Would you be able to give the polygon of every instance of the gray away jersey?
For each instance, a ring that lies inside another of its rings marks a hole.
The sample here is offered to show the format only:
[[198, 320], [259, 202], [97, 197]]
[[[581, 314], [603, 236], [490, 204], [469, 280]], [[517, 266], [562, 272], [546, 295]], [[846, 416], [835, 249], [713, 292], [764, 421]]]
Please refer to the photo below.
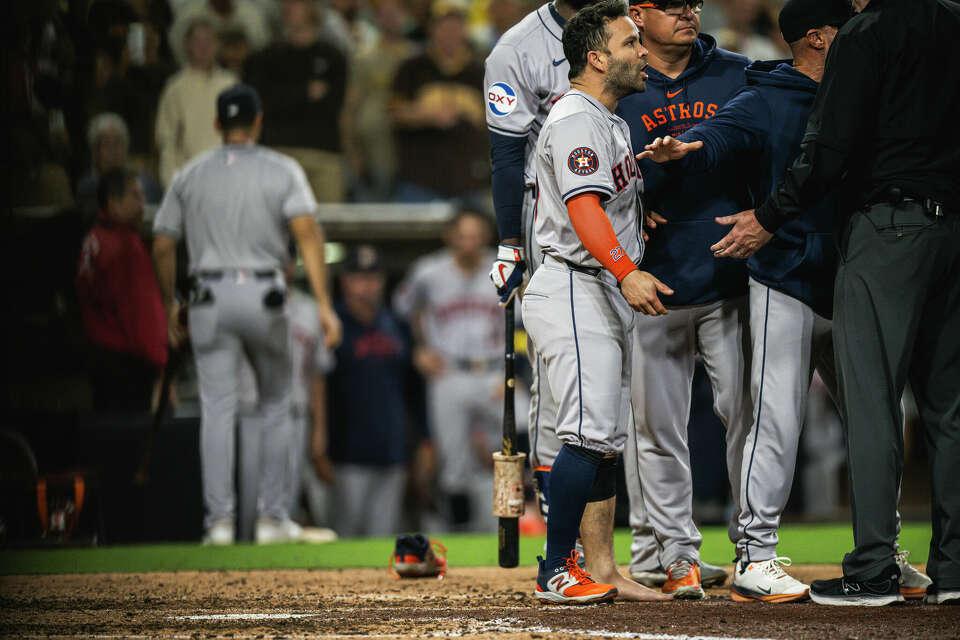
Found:
[[480, 262], [480, 267], [470, 274], [464, 273], [455, 263], [452, 253], [447, 249], [423, 257], [416, 262], [405, 280], [398, 288], [394, 298], [394, 307], [400, 315], [410, 319], [418, 310], [422, 315], [422, 328], [426, 345], [447, 358], [460, 359], [497, 359], [502, 357], [504, 336], [503, 311], [490, 291], [490, 282], [486, 266], [495, 260], [496, 255], [491, 250]]
[[178, 238], [186, 234], [190, 271], [230, 268], [265, 269], [280, 268], [289, 261], [289, 220], [294, 217], [314, 214], [317, 209], [316, 201], [302, 169], [293, 159], [260, 146], [252, 145], [227, 145], [200, 155], [175, 175], [154, 221], [154, 232]]
[[533, 157], [538, 135], [552, 105], [569, 87], [568, 75], [569, 65], [564, 55], [561, 41], [562, 27], [558, 21], [559, 17], [549, 2], [529, 14], [500, 38], [485, 63], [485, 85], [487, 101], [486, 118], [489, 131], [506, 136], [528, 138], [524, 178], [526, 186], [533, 186], [536, 177]]
[[632, 150], [628, 125], [591, 96], [578, 90], [571, 90], [556, 102], [543, 126], [535, 154], [539, 195], [537, 205], [535, 229], [536, 240], [546, 254], [583, 266], [600, 267], [600, 263], [585, 249], [570, 222], [566, 204], [569, 199], [580, 194], [593, 192], [599, 194], [602, 206], [627, 257], [639, 265], [644, 247], [639, 223], [642, 213], [640, 201], [643, 185]]

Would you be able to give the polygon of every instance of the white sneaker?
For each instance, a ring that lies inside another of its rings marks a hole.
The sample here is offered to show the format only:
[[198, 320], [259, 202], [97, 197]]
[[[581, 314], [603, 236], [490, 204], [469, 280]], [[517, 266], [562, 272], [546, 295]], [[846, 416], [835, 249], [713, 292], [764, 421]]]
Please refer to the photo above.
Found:
[[295, 542], [300, 542], [302, 535], [302, 530], [299, 524], [289, 519], [279, 520], [272, 518], [262, 517], [257, 519], [255, 526], [255, 542], [258, 544], [271, 544]]
[[330, 543], [338, 540], [338, 534], [333, 530], [328, 528], [318, 527], [301, 527], [300, 541], [307, 543], [316, 544]]
[[735, 567], [733, 580], [730, 589], [732, 600], [739, 602], [760, 601], [770, 603], [780, 603], [809, 599], [809, 586], [788, 575], [782, 568], [792, 564], [791, 559], [784, 557], [777, 557], [770, 560], [755, 562], [738, 561]]
[[920, 599], [924, 597], [928, 586], [932, 584], [932, 580], [926, 575], [922, 573], [913, 567], [906, 561], [910, 551], [898, 549], [895, 558], [901, 573], [900, 582], [900, 590], [905, 599]]
[[928, 593], [925, 598], [925, 604], [932, 604], [960, 605], [960, 591], [954, 590], [952, 591], [940, 591], [936, 593]]
[[235, 527], [232, 519], [221, 519], [214, 522], [207, 531], [202, 541], [203, 545], [221, 546], [234, 544], [235, 538]]

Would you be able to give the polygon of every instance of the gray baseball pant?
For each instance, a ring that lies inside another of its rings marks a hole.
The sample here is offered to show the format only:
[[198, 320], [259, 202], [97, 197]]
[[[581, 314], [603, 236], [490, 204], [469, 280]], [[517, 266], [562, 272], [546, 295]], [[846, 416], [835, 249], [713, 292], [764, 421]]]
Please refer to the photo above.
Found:
[[196, 362], [201, 403], [200, 447], [204, 500], [206, 509], [205, 526], [209, 527], [220, 519], [234, 519], [236, 507], [234, 487], [235, 441], [238, 399], [238, 372], [242, 355], [246, 355], [255, 371], [260, 402], [256, 415], [271, 436], [263, 439], [264, 446], [261, 459], [260, 501], [264, 506], [261, 515], [278, 519], [287, 518], [286, 495], [290, 434], [291, 366], [287, 317], [285, 303], [270, 309], [265, 304], [265, 298], [271, 290], [286, 291], [281, 274], [269, 279], [237, 276], [228, 270], [221, 278], [200, 280], [201, 302], [193, 304], [189, 311], [190, 335]]
[[831, 322], [815, 313], [808, 305], [786, 294], [751, 279], [749, 283], [750, 324], [753, 349], [751, 388], [753, 423], [746, 438], [741, 473], [740, 511], [738, 521], [737, 557], [748, 562], [764, 561], [776, 557], [780, 519], [790, 494], [812, 375], [815, 366], [830, 394], [836, 389]]
[[[726, 456], [735, 514], [739, 513], [740, 473], [744, 444], [752, 413], [746, 381], [749, 345], [746, 328], [747, 300], [743, 297], [701, 305], [670, 308], [667, 317], [637, 316], [633, 351], [632, 398], [635, 428], [630, 431], [626, 450], [634, 449], [636, 453], [625, 454], [625, 472], [631, 507], [630, 522], [637, 535], [632, 546], [631, 572], [653, 569], [650, 537], [654, 539], [661, 566], [665, 567], [682, 557], [699, 562], [699, 548], [703, 540], [692, 519], [692, 479], [687, 434], [692, 398], [692, 385], [696, 353], [701, 355], [714, 392], [714, 410], [726, 428]], [[738, 535], [737, 519], [734, 515], [727, 530], [731, 541], [736, 542]]]

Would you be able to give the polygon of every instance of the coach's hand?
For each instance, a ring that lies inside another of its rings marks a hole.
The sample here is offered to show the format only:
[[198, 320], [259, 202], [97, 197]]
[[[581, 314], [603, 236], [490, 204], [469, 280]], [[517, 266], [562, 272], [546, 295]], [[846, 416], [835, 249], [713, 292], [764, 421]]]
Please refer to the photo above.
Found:
[[715, 218], [717, 223], [723, 225], [733, 225], [733, 227], [722, 240], [710, 247], [715, 258], [731, 258], [746, 259], [772, 238], [772, 234], [764, 229], [756, 219], [755, 210], [751, 209], [729, 216]]
[[[667, 224], [668, 220], [656, 212], [651, 210], [649, 210], [644, 212], [644, 227], [651, 229], [654, 229], [661, 225]], [[643, 237], [645, 242], [649, 242], [649, 235], [645, 228], [643, 231]]]
[[690, 152], [699, 149], [703, 147], [703, 141], [696, 141], [688, 143], [681, 142], [670, 136], [666, 136], [662, 138], [658, 137], [651, 143], [645, 146], [645, 151], [636, 155], [637, 160], [649, 159], [657, 163], [663, 163], [683, 158]]
[[499, 306], [506, 306], [517, 292], [522, 280], [524, 271], [526, 267], [522, 248], [514, 245], [500, 244], [498, 250], [497, 258], [493, 264], [489, 276], [500, 295]]
[[629, 273], [620, 283], [621, 293], [632, 308], [646, 315], [666, 315], [668, 312], [660, 300], [658, 294], [671, 295], [675, 292], [648, 272], [636, 270]]

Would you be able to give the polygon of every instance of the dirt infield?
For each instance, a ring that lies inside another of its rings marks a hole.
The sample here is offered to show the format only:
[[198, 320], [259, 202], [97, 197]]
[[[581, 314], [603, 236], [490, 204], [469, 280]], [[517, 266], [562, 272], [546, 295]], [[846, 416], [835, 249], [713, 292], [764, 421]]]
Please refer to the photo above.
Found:
[[[712, 589], [704, 602], [619, 603], [589, 607], [547, 607], [536, 604], [531, 594], [535, 574], [533, 569], [453, 568], [445, 580], [395, 580], [384, 570], [205, 572], [0, 577], [0, 635], [9, 637], [186, 638], [420, 638], [424, 637], [517, 638], [565, 638], [606, 637], [668, 640], [695, 637], [734, 638], [960, 638], [960, 607], [934, 607], [917, 603], [879, 608], [834, 608], [805, 603], [774, 605], [732, 603], [725, 588]], [[802, 580], [838, 576], [838, 566], [797, 567], [792, 573]]]

